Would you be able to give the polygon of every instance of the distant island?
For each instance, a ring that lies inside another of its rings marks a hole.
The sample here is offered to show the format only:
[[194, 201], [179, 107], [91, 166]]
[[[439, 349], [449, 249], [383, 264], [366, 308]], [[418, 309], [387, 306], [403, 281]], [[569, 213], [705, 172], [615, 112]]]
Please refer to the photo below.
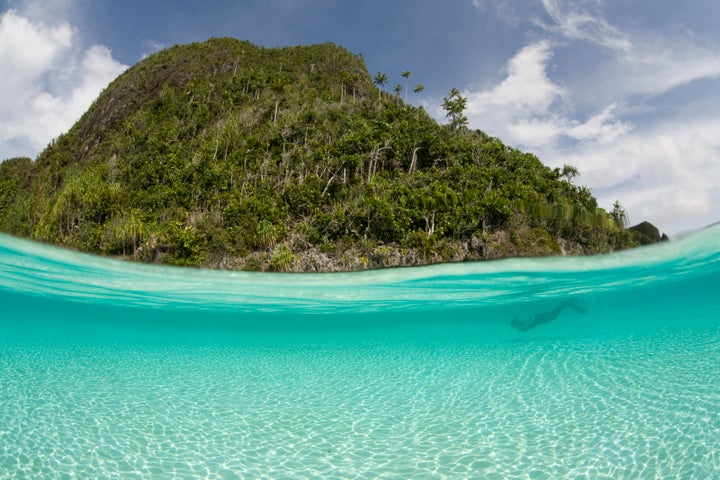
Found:
[[233, 39], [224, 38], [166, 49], [148, 57], [121, 75], [105, 90], [71, 130], [54, 141], [36, 159], [14, 158], [0, 163], [0, 231], [86, 251], [140, 261], [211, 268], [309, 272], [344, 271], [521, 256], [601, 253], [634, 247], [653, 234], [652, 229], [636, 234], [625, 228], [626, 215], [618, 202], [610, 213], [599, 207], [588, 188], [571, 183], [578, 172], [572, 166], [550, 169], [534, 156], [507, 146], [498, 139], [467, 127], [466, 99], [454, 88], [442, 103], [449, 122], [441, 126], [421, 108], [407, 104], [408, 96], [423, 91], [423, 84], [410, 85], [411, 72], [398, 65], [399, 82], [390, 90], [386, 73], [369, 74], [362, 58], [332, 44], [270, 49]]

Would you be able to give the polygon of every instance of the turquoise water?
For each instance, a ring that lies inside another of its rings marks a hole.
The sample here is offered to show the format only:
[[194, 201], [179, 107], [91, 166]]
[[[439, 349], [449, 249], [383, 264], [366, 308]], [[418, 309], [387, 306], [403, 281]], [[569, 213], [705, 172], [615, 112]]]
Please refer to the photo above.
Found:
[[524, 259], [347, 274], [291, 275], [185, 270], [112, 261], [0, 236], [0, 478], [531, 478], [720, 478], [720, 228], [714, 227], [682, 240], [608, 256], [576, 258]]

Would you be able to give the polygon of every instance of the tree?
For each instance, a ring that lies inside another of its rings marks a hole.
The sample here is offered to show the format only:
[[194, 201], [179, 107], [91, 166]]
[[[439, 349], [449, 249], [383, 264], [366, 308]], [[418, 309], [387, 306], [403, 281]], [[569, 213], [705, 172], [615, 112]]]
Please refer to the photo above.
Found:
[[[413, 92], [416, 94], [418, 94], [424, 91], [425, 87], [423, 86], [425, 85], [419, 84], [414, 87]], [[416, 117], [415, 115], [416, 121], [419, 117], [419, 113], [421, 109], [422, 108], [418, 108], [417, 110], [416, 108]]]
[[613, 209], [610, 214], [620, 229], [624, 229], [629, 223], [629, 219], [627, 213], [623, 207], [617, 199], [613, 205]]
[[408, 81], [411, 72], [406, 70], [401, 73], [401, 76], [405, 78], [405, 101], [407, 102]]
[[444, 99], [442, 106], [446, 112], [446, 116], [450, 119], [450, 128], [454, 131], [468, 124], [468, 119], [463, 113], [467, 106], [467, 98], [461, 96], [459, 91], [454, 87], [450, 92], [449, 97]]
[[379, 87], [379, 99], [381, 98], [382, 90], [384, 86], [388, 79], [387, 75], [383, 73], [379, 72], [375, 75], [374, 79], [374, 83]]
[[277, 239], [280, 230], [271, 222], [264, 218], [258, 225], [256, 231], [258, 245], [262, 248], [267, 250], [275, 247]]
[[275, 77], [272, 81], [270, 87], [273, 92], [275, 97], [275, 101], [273, 119], [273, 125], [277, 124], [278, 110], [280, 102], [286, 92], [288, 83], [288, 79], [283, 77]]
[[403, 89], [402, 85], [398, 84], [394, 87], [395, 96], [399, 98], [401, 93]]
[[356, 84], [359, 79], [359, 75], [355, 72], [351, 72], [343, 71], [341, 74], [342, 81], [341, 88], [341, 103], [343, 102], [346, 91], [348, 86], [352, 88], [353, 101], [356, 101]]
[[558, 178], [563, 179], [570, 181], [579, 175], [579, 170], [575, 167], [571, 165], [566, 164], [561, 168], [555, 168], [554, 171]]

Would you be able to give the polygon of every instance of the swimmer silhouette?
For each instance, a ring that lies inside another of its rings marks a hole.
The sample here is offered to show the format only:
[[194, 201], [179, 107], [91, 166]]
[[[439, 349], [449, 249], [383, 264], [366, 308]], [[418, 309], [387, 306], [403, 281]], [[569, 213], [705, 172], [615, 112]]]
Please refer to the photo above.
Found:
[[570, 307], [578, 313], [585, 314], [586, 310], [576, 304], [574, 299], [572, 299], [564, 302], [552, 310], [540, 313], [529, 320], [522, 320], [516, 317], [511, 322], [511, 326], [523, 332], [527, 331], [540, 325], [555, 320], [558, 316], [565, 308]]

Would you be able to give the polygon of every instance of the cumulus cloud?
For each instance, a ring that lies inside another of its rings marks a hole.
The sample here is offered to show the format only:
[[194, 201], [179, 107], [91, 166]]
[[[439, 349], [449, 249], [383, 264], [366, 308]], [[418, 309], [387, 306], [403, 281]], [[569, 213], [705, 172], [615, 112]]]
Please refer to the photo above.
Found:
[[9, 10], [0, 15], [0, 62], [3, 66], [3, 83], [0, 89], [0, 160], [14, 156], [34, 156], [52, 139], [70, 128], [108, 83], [127, 67], [113, 59], [110, 51], [104, 46], [82, 47], [72, 26], [67, 22], [51, 25], [29, 19], [15, 10]]
[[[720, 220], [720, 124], [713, 111], [720, 107], [718, 100], [689, 93], [683, 94], [684, 103], [675, 103], [666, 96], [697, 81], [717, 81], [720, 77], [720, 50], [697, 45], [691, 36], [639, 30], [624, 33], [603, 16], [603, 2], [595, 0], [542, 0], [542, 5], [551, 22], [547, 24], [532, 18], [531, 23], [540, 27], [540, 38], [522, 47], [508, 61], [502, 77], [496, 84], [467, 88], [463, 93], [468, 99], [467, 115], [473, 128], [480, 128], [514, 146], [534, 152], [548, 165], [572, 164], [581, 171], [579, 182], [590, 187], [606, 209], [619, 198], [634, 221], [650, 220], [671, 234]], [[585, 62], [581, 72], [572, 62], [579, 58], [593, 58], [593, 62]], [[654, 109], [662, 109], [662, 117], [653, 115]], [[706, 105], [714, 101], [716, 108]], [[476, 0], [478, 8], [484, 2]]]
[[[42, 74], [53, 62], [58, 57], [59, 53], [71, 46], [72, 31], [68, 23], [49, 28], [41, 25], [36, 25], [11, 10], [0, 17], [0, 60], [2, 64], [13, 67], [4, 69], [3, 80], [6, 86], [15, 87], [22, 85]], [[5, 94], [3, 99], [7, 100]]]
[[673, 234], [720, 220], [720, 182], [720, 138], [716, 135], [720, 128], [720, 120], [704, 117], [681, 122], [671, 120], [667, 123], [621, 136], [610, 144], [586, 146], [567, 152], [547, 150], [544, 155], [559, 157], [565, 162], [577, 166], [582, 173], [581, 181], [592, 186], [602, 205], [609, 206], [615, 199], [620, 199], [631, 215], [631, 221], [649, 220]]
[[533, 149], [555, 142], [562, 137], [585, 141], [602, 142], [610, 141], [631, 128], [615, 116], [616, 104], [607, 105], [601, 111], [582, 122], [571, 117], [571, 93], [564, 87], [551, 80], [547, 73], [548, 64], [552, 58], [552, 43], [544, 40], [524, 47], [509, 60], [505, 78], [495, 86], [478, 90], [468, 89], [464, 93], [468, 99], [467, 114], [471, 124], [483, 128], [490, 126], [490, 132], [517, 146]]
[[493, 125], [493, 133], [516, 145], [536, 146], [552, 140], [559, 134], [558, 121], [552, 116], [551, 105], [562, 102], [565, 96], [564, 89], [550, 80], [546, 73], [546, 66], [551, 57], [550, 42], [542, 41], [525, 47], [508, 61], [505, 78], [498, 84], [485, 89], [474, 90], [470, 89], [463, 92], [468, 99], [467, 115], [471, 125], [484, 126]]
[[553, 102], [564, 94], [563, 88], [550, 81], [546, 73], [546, 65], [551, 56], [550, 42], [543, 41], [526, 46], [508, 61], [507, 75], [503, 81], [489, 90], [472, 93], [472, 110], [482, 111], [499, 106], [509, 107], [515, 110], [527, 110], [533, 113], [543, 112], [547, 110]]

